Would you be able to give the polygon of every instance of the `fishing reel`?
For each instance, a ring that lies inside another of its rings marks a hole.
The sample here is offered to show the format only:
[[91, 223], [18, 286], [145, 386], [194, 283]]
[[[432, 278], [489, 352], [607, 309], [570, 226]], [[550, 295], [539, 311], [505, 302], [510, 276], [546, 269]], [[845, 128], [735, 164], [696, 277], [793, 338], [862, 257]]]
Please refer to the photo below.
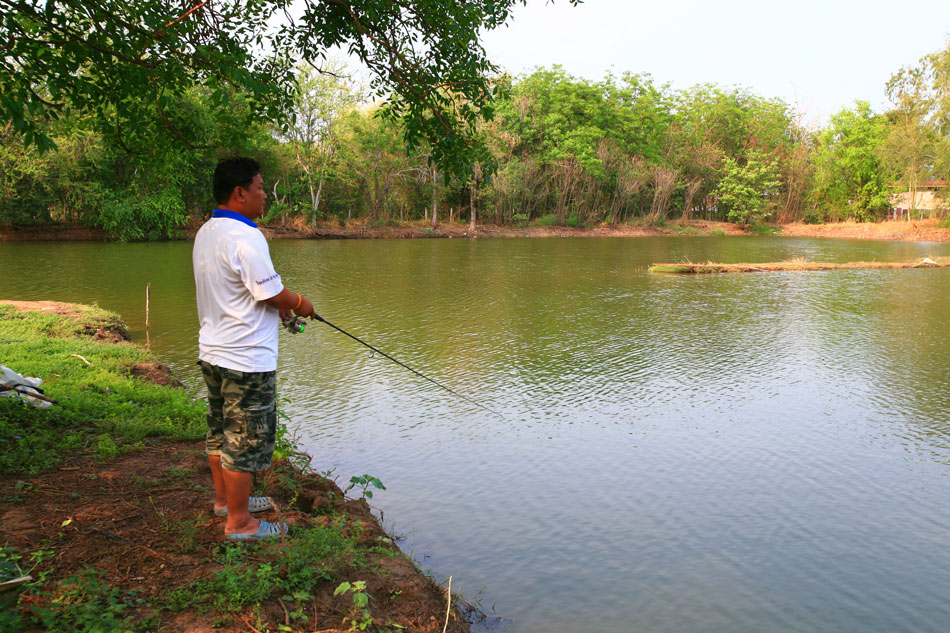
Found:
[[301, 317], [297, 316], [282, 318], [282, 323], [283, 327], [293, 334], [303, 333], [305, 329], [305, 322]]

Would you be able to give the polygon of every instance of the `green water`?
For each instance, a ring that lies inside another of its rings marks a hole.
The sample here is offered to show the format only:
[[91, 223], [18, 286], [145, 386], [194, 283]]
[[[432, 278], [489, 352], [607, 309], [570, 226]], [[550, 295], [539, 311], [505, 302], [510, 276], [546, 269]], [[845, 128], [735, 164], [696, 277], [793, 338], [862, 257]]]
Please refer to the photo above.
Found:
[[[287, 286], [310, 296], [321, 315], [426, 374], [504, 414], [499, 418], [444, 392], [316, 322], [298, 337], [282, 333], [279, 383], [295, 425], [320, 470], [332, 469], [343, 482], [354, 474], [373, 473], [388, 486], [373, 499], [423, 568], [445, 577], [503, 620], [492, 629], [535, 633], [602, 632], [945, 632], [950, 621], [950, 336], [950, 271], [934, 269], [686, 276], [649, 275], [647, 265], [661, 261], [888, 260], [950, 255], [950, 245], [776, 238], [667, 237], [630, 239], [291, 241], [272, 243], [273, 259]], [[138, 341], [144, 341], [145, 284], [151, 282], [151, 346], [185, 378], [196, 384], [196, 320], [188, 244], [0, 244], [0, 298], [95, 302], [124, 316]]]

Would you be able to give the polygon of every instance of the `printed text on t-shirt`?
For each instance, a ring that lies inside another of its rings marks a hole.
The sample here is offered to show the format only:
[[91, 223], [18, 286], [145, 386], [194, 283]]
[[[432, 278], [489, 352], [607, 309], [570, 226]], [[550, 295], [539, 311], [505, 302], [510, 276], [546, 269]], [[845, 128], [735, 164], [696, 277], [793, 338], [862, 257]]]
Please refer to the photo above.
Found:
[[260, 280], [256, 281], [257, 286], [258, 285], [263, 285], [275, 279], [279, 279], [280, 275], [276, 273], [270, 277], [263, 280]]

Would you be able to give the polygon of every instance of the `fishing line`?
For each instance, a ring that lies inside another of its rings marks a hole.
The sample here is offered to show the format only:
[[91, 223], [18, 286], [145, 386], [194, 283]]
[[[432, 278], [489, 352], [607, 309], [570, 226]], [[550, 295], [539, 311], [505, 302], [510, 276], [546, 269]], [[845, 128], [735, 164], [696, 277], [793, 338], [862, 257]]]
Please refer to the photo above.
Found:
[[[370, 349], [373, 353], [377, 353], [409, 371], [456, 396], [461, 398], [476, 406], [502, 418], [506, 416], [466, 396], [461, 394], [408, 366], [382, 351], [325, 319], [314, 312], [314, 318], [319, 321], [333, 328]], [[301, 317], [295, 316], [296, 317], [283, 319], [283, 326], [293, 334], [304, 332], [304, 322]]]

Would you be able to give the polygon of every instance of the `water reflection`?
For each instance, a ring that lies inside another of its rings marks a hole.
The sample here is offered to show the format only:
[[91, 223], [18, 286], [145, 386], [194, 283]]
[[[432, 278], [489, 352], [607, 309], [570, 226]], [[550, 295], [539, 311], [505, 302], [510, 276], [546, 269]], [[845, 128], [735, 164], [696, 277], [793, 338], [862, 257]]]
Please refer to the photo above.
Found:
[[[771, 237], [353, 242], [276, 242], [271, 251], [286, 284], [312, 297], [319, 313], [416, 369], [505, 414], [500, 420], [393, 365], [325, 326], [311, 324], [303, 336], [282, 336], [280, 386], [294, 422], [320, 468], [333, 468], [343, 478], [367, 472], [382, 478], [389, 490], [375, 498], [426, 568], [454, 577], [468, 596], [484, 588], [484, 604], [515, 621], [505, 627], [515, 632], [622, 631], [943, 631], [950, 618], [950, 508], [947, 328], [949, 270], [850, 271], [685, 277], [648, 275], [645, 268], [653, 261], [894, 260], [947, 255], [950, 246], [931, 244], [798, 240]], [[142, 338], [145, 282], [152, 281], [152, 344], [177, 370], [194, 379], [197, 328], [188, 244], [3, 244], [0, 250], [0, 297], [91, 302], [121, 312]], [[31, 285], [10, 281], [28, 274]]]

